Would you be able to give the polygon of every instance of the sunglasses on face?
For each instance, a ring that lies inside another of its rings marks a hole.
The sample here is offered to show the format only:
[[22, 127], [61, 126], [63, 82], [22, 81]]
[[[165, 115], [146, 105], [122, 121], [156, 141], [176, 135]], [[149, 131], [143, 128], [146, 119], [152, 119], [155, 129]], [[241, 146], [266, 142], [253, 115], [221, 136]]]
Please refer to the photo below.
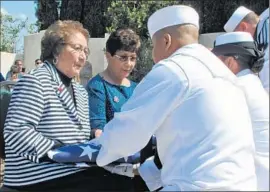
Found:
[[124, 62], [128, 61], [129, 57], [130, 59], [131, 62], [135, 62], [137, 59], [137, 57], [133, 56], [127, 56], [115, 55], [117, 54], [113, 55], [121, 61], [122, 62]]

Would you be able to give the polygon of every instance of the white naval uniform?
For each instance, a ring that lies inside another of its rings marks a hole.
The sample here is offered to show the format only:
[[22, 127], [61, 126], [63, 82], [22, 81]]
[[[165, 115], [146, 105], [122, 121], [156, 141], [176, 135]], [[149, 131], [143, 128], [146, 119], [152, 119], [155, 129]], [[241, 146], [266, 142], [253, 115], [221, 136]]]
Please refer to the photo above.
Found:
[[198, 190], [257, 190], [254, 160], [255, 152], [251, 122], [244, 94], [236, 85], [237, 78], [222, 62], [203, 46], [198, 44], [192, 44], [181, 48], [167, 59], [160, 61], [135, 89], [132, 96], [122, 108], [122, 112], [115, 114], [114, 118], [106, 126], [100, 140], [102, 147], [97, 158], [97, 164], [102, 167], [122, 157], [136, 153], [146, 145], [152, 135], [156, 135], [158, 153], [163, 166], [161, 173], [162, 183], [165, 191], [172, 189], [177, 191]]
[[243, 89], [246, 95], [248, 105], [252, 123], [255, 146], [256, 151], [255, 162], [257, 179], [258, 191], [269, 191], [269, 95], [265, 91], [261, 84], [259, 78], [249, 69], [245, 69], [237, 74], [238, 79], [238, 83]]
[[257, 38], [259, 42], [258, 43], [268, 44], [266, 48], [265, 49], [264, 64], [263, 68], [259, 74], [259, 76], [263, 85], [263, 86], [268, 93], [269, 93], [269, 8], [267, 8], [260, 16], [260, 22], [258, 23], [257, 30], [257, 34], [255, 34], [259, 37]]

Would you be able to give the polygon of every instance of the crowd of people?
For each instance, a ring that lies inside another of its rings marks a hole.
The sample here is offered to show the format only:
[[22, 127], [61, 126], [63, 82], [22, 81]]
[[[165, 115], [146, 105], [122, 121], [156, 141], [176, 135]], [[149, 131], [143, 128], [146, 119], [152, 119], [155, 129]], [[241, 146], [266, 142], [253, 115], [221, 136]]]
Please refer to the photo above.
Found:
[[[41, 43], [41, 58], [35, 61], [36, 68], [27, 73], [23, 69], [22, 61], [17, 59], [5, 79], [18, 80], [13, 89], [4, 128], [5, 158], [5, 170], [3, 190], [11, 191], [156, 191], [241, 190], [257, 191], [269, 190], [269, 62], [268, 58], [269, 44], [269, 8], [259, 16], [245, 7], [239, 7], [224, 26], [226, 33], [217, 37], [212, 51], [198, 43], [199, 33], [199, 16], [195, 9], [181, 4], [160, 9], [149, 17], [147, 25], [153, 45], [152, 57], [155, 65], [139, 84], [130, 80], [129, 76], [135, 66], [141, 43], [140, 37], [130, 28], [120, 28], [111, 33], [106, 43], [106, 57], [108, 64], [106, 69], [92, 78], [83, 86], [76, 79], [85, 65], [91, 50], [88, 49], [89, 33], [78, 21], [57, 21], [46, 30]], [[64, 146], [87, 142], [93, 139], [101, 145], [96, 164], [89, 167], [79, 167], [74, 164], [58, 163], [49, 158], [48, 151]], [[145, 154], [140, 164], [133, 167], [134, 178], [102, 168], [123, 157], [127, 157], [137, 153]], [[156, 137], [156, 151], [152, 150], [152, 137]]]
[[[18, 81], [25, 73], [26, 75], [26, 69], [23, 65], [23, 61], [21, 59], [17, 59], [11, 67], [9, 71], [7, 73], [5, 77], [4, 76], [1, 72], [0, 75], [0, 82], [5, 81]], [[37, 68], [41, 66], [42, 64], [42, 60], [40, 59], [36, 59], [35, 62], [35, 67]]]

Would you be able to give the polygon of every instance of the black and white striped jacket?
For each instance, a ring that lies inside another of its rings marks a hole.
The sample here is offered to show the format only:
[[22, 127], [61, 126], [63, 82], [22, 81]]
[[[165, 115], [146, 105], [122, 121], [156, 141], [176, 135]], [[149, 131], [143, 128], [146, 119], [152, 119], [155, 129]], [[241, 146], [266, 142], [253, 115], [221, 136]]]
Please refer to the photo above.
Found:
[[46, 62], [42, 67], [22, 77], [15, 86], [13, 91], [4, 128], [5, 148], [6, 153], [5, 166], [4, 185], [9, 186], [21, 186], [33, 184], [75, 173], [82, 170], [73, 166], [47, 162], [40, 162], [40, 158], [44, 156], [54, 145], [53, 139], [59, 140], [65, 144], [83, 142], [90, 139], [90, 131], [88, 101], [88, 96], [86, 90], [80, 85], [72, 81], [76, 104], [76, 108], [68, 91], [60, 79], [54, 66]]
[[260, 16], [260, 20], [257, 26], [256, 31], [255, 37], [257, 42], [261, 48], [263, 48], [265, 50], [269, 43], [269, 8], [267, 8]]
[[268, 93], [269, 93], [269, 8], [267, 8], [260, 16], [260, 21], [257, 26], [256, 31], [256, 40], [260, 48], [260, 49], [264, 50], [265, 55], [264, 56], [264, 64], [262, 69], [259, 74], [259, 76], [264, 88], [265, 88]]

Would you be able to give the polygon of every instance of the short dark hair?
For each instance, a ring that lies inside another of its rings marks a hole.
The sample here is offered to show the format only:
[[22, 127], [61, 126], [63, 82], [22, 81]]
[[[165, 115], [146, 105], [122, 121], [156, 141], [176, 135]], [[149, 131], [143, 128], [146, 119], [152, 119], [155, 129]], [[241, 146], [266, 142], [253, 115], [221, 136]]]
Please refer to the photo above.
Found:
[[106, 43], [106, 51], [110, 53], [113, 57], [117, 51], [122, 51], [135, 52], [137, 53], [141, 45], [140, 38], [132, 29], [128, 28], [121, 28], [111, 33]]
[[41, 59], [37, 59], [36, 58], [35, 63], [38, 61], [43, 61]]
[[14, 65], [18, 65], [16, 64], [21, 61], [22, 63], [22, 60], [21, 59], [17, 59], [16, 61], [15, 59]]
[[15, 74], [16, 74], [20, 72], [18, 66], [16, 65], [12, 65], [10, 69], [10, 71], [12, 75]]

